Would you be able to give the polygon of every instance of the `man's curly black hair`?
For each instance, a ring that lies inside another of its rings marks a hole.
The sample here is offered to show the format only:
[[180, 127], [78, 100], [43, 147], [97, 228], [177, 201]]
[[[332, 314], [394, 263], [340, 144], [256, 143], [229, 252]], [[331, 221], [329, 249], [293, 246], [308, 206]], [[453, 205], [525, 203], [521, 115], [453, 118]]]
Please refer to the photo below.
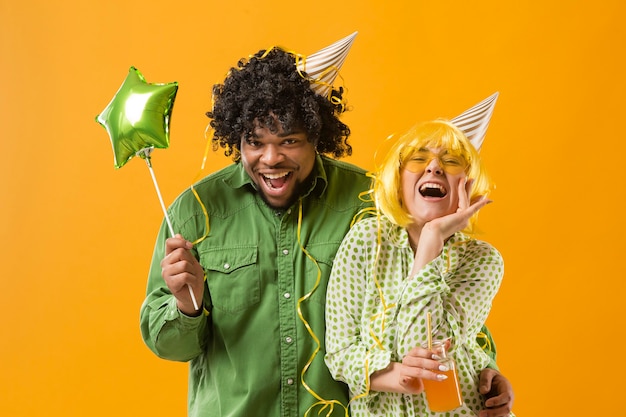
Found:
[[214, 105], [212, 111], [207, 112], [214, 135], [212, 140], [214, 151], [219, 147], [225, 148], [224, 154], [237, 162], [240, 158], [240, 145], [242, 138], [249, 138], [256, 126], [266, 126], [275, 134], [281, 125], [284, 131], [291, 132], [296, 128], [302, 129], [307, 133], [309, 141], [316, 145], [317, 152], [339, 158], [352, 154], [352, 147], [346, 142], [351, 131], [338, 117], [345, 110], [341, 102], [342, 89], [332, 89], [333, 102], [315, 93], [311, 88], [310, 81], [296, 70], [296, 56], [279, 48], [273, 48], [268, 52], [261, 50], [248, 60], [242, 58], [238, 63], [237, 68], [232, 68], [223, 84], [217, 84], [213, 87]]

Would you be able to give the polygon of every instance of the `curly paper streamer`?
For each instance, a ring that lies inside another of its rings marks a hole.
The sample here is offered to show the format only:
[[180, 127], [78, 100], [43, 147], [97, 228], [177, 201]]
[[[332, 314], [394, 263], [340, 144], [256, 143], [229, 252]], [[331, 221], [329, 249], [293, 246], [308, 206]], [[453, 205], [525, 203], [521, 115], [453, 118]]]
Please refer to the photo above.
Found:
[[[373, 197], [375, 189], [371, 188], [363, 192], [359, 193], [358, 198], [362, 201], [366, 203], [371, 203], [373, 204], [358, 211], [355, 215], [351, 221], [350, 226], [351, 227], [356, 223], [365, 217], [369, 215], [376, 214], [377, 212]], [[371, 172], [367, 172], [366, 176], [373, 179], [375, 178]]]
[[492, 344], [490, 339], [483, 331], [477, 333], [476, 340], [481, 339], [485, 341], [485, 343], [483, 344], [479, 344], [479, 345], [483, 351], [488, 352], [493, 352], [492, 348]]
[[299, 318], [316, 344], [316, 348], [303, 368], [301, 374], [301, 380], [302, 384], [305, 388], [318, 402], [313, 404], [304, 414], [305, 417], [312, 411], [314, 407], [322, 405], [322, 409], [317, 413], [320, 414], [324, 409], [328, 408], [327, 416], [330, 416], [334, 410], [335, 403], [344, 408], [345, 416], [348, 417], [349, 415], [347, 407], [337, 400], [328, 400], [323, 398], [312, 389], [306, 382], [304, 378], [306, 372], [321, 349], [321, 344], [319, 339], [316, 335], [303, 315], [301, 309], [301, 304], [311, 296], [319, 286], [321, 279], [321, 270], [317, 261], [303, 246], [301, 240], [302, 212], [302, 200], [300, 197], [299, 204], [297, 231], [297, 240], [301, 250], [315, 265], [317, 269], [317, 275], [315, 284], [310, 291], [298, 299], [297, 306], [297, 313]]
[[[199, 243], [205, 239], [209, 235], [210, 229], [209, 215], [206, 207], [195, 189], [193, 184], [194, 184], [200, 179], [205, 168], [209, 152], [211, 142], [211, 138], [214, 131], [209, 124], [205, 130], [205, 134], [206, 144], [204, 153], [200, 169], [196, 175], [194, 179], [190, 188], [201, 208], [205, 218], [205, 233], [194, 241], [192, 242], [195, 246], [198, 242]], [[209, 134], [211, 137], [207, 137]]]

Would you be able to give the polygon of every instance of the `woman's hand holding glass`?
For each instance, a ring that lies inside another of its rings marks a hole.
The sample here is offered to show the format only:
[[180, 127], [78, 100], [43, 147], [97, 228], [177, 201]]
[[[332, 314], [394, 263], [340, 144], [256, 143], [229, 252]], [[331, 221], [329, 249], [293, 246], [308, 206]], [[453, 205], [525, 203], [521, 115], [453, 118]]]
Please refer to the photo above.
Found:
[[418, 394], [422, 392], [424, 388], [421, 378], [435, 381], [445, 379], [445, 376], [434, 371], [446, 371], [446, 369], [442, 369], [440, 363], [436, 358], [433, 351], [418, 345], [409, 351], [402, 361], [402, 366], [400, 374], [400, 385], [406, 389], [405, 393]]

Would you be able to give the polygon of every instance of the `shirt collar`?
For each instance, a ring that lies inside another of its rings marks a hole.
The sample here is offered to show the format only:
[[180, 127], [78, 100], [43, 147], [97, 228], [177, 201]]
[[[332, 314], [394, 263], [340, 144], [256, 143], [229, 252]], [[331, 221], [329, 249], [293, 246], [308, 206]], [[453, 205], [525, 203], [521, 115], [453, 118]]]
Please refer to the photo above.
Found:
[[328, 183], [323, 157], [316, 153], [316, 159], [314, 169], [314, 173], [310, 187], [304, 196], [311, 194], [318, 197], [323, 195], [327, 187]]

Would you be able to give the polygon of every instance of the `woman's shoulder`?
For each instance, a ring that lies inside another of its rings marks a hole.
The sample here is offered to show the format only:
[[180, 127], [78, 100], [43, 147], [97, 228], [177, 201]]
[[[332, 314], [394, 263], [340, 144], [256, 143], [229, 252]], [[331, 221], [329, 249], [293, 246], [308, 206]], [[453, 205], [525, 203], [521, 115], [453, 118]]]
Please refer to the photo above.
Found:
[[405, 229], [392, 223], [385, 215], [374, 215], [361, 219], [352, 226], [346, 236], [352, 239], [360, 239], [364, 241], [390, 244], [393, 246], [403, 246], [408, 243], [408, 240]]
[[395, 227], [384, 215], [377, 215], [376, 214], [366, 217], [356, 222], [351, 228], [352, 229], [362, 232], [364, 231], [379, 230], [386, 233]]
[[498, 249], [489, 242], [471, 237], [461, 233], [457, 233], [451, 241], [452, 246], [460, 246], [464, 248], [465, 254], [467, 256], [486, 258], [502, 262], [502, 256]]

